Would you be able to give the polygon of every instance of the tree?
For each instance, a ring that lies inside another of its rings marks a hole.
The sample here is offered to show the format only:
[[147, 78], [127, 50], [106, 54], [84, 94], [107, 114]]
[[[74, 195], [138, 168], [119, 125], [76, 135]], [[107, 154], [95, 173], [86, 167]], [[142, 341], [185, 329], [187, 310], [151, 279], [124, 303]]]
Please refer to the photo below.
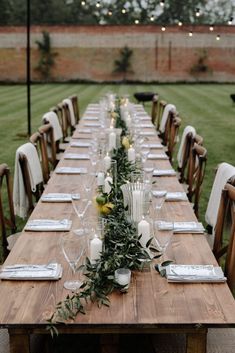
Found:
[[49, 33], [45, 31], [44, 30], [42, 34], [43, 36], [42, 41], [36, 41], [40, 55], [39, 62], [35, 70], [39, 71], [43, 79], [47, 81], [50, 80], [51, 76], [51, 68], [54, 66], [55, 62], [54, 58], [57, 56], [57, 53], [53, 53], [51, 47], [51, 42]]
[[132, 69], [131, 68], [131, 58], [133, 54], [133, 51], [126, 46], [124, 48], [120, 50], [120, 59], [115, 60], [114, 65], [115, 67], [113, 72], [118, 73], [122, 73], [123, 75], [123, 81], [126, 81], [127, 74], [129, 73], [133, 73]]

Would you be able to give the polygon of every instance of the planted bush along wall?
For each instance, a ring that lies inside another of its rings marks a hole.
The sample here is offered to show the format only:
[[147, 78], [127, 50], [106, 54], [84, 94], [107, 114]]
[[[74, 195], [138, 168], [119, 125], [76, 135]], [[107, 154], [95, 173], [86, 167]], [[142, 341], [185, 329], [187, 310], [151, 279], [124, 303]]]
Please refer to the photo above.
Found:
[[[31, 59], [32, 80], [37, 81], [42, 79], [39, 71], [35, 70], [38, 64], [40, 54], [36, 42], [38, 40], [42, 41], [42, 31], [49, 32], [53, 52], [57, 53], [55, 57], [55, 64], [51, 69], [51, 79], [58, 81], [76, 80], [107, 81], [119, 81], [123, 79], [148, 82], [153, 81], [168, 82], [185, 81], [189, 82], [204, 81], [235, 82], [235, 26], [229, 26], [216, 27], [211, 33], [208, 26], [198, 26], [193, 28], [193, 36], [189, 37], [188, 33], [193, 27], [182, 27], [174, 26], [167, 28], [165, 32], [161, 32], [161, 26], [64, 26], [44, 27], [31, 27]], [[26, 29], [22, 27], [0, 27], [0, 81], [7, 81], [20, 82], [25, 81], [26, 69]], [[114, 72], [114, 61], [120, 58], [120, 51], [126, 46], [134, 52], [131, 58], [131, 72], [124, 75], [120, 72]], [[218, 33], [220, 34], [220, 40], [215, 40]]]

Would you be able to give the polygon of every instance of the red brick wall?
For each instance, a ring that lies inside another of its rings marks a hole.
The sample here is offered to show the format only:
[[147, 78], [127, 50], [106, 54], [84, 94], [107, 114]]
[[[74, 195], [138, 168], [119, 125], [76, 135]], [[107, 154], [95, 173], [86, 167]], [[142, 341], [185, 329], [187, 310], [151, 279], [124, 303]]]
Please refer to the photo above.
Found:
[[[56, 58], [56, 64], [52, 71], [53, 78], [58, 81], [77, 80], [110, 81], [122, 79], [122, 75], [113, 73], [115, 59], [119, 57], [120, 50], [126, 45], [133, 50], [132, 67], [133, 72], [128, 75], [129, 80], [170, 82], [181, 81], [220, 81], [235, 82], [235, 26], [224, 26], [216, 27], [211, 33], [208, 26], [186, 27], [171, 26], [167, 28], [165, 32], [161, 32], [161, 27], [152, 25], [152, 26], [63, 26], [44, 27], [35, 26], [31, 28], [31, 52], [32, 80], [39, 80], [40, 76], [34, 69], [38, 62], [38, 53], [35, 41], [41, 38], [41, 33], [44, 29], [50, 33], [53, 50], [59, 54]], [[24, 81], [26, 69], [26, 29], [22, 27], [0, 27], [0, 81]], [[210, 70], [206, 73], [201, 73], [193, 76], [190, 71], [204, 48], [206, 50], [208, 58], [206, 62]], [[194, 34], [190, 39], [187, 33], [192, 29]], [[222, 36], [220, 41], [215, 40], [218, 33]]]

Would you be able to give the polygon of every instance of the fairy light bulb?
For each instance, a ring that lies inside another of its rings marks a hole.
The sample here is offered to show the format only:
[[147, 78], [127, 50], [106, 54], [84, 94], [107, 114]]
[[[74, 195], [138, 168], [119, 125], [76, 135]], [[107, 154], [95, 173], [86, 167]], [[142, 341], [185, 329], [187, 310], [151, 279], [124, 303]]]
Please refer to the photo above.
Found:
[[109, 17], [110, 16], [112, 16], [112, 11], [110, 9], [108, 12]]
[[135, 24], [139, 24], [139, 20], [137, 18], [134, 22]]
[[214, 31], [214, 27], [212, 26], [210, 26], [209, 29], [211, 32]]
[[96, 6], [98, 8], [100, 8], [101, 4], [100, 5], [100, 1], [97, 1]]
[[196, 17], [199, 17], [201, 14], [200, 9], [198, 7], [196, 10]]
[[188, 35], [190, 36], [188, 37], [192, 37], [193, 36], [193, 32], [191, 30]]
[[178, 21], [178, 26], [182, 26], [183, 25], [182, 21]]
[[221, 38], [219, 34], [216, 36], [216, 40], [219, 41]]
[[86, 2], [85, 1], [81, 1], [81, 5], [84, 6], [86, 5]]
[[165, 1], [163, 0], [161, 1], [160, 2], [160, 6], [164, 7], [165, 3]]
[[155, 18], [154, 18], [153, 14], [150, 18], [150, 21], [153, 22]]
[[124, 8], [120, 11], [124, 14], [126, 14], [126, 9]]
[[164, 26], [162, 26], [161, 29], [164, 33], [166, 29], [166, 27]]
[[233, 16], [232, 18], [231, 16], [228, 22], [228, 25], [232, 25], [233, 20]]

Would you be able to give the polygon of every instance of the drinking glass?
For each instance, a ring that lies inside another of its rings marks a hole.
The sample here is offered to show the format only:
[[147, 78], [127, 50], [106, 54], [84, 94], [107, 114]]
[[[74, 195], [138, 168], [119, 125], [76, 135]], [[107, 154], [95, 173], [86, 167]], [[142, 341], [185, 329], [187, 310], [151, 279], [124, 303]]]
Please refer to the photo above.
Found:
[[83, 175], [81, 181], [82, 186], [85, 192], [85, 198], [90, 202], [91, 202], [93, 187], [95, 180], [95, 175], [92, 173], [88, 173], [90, 174]]
[[[78, 270], [82, 258], [85, 252], [86, 248], [86, 235], [84, 231], [81, 235], [80, 231], [74, 230], [72, 232], [66, 233], [62, 236], [61, 241], [61, 245], [62, 251], [66, 260], [68, 263], [73, 273], [74, 276], [77, 271], [79, 274], [79, 278], [81, 274], [81, 270]], [[78, 290], [81, 286], [82, 284], [81, 278], [74, 280], [69, 280], [64, 282], [64, 288], [74, 291]]]
[[163, 258], [164, 257], [166, 250], [170, 242], [173, 235], [173, 226], [172, 229], [162, 229], [160, 226], [160, 222], [156, 221], [154, 223], [154, 231], [155, 245], [158, 251], [159, 250], [161, 253]]
[[149, 152], [150, 154], [150, 149], [147, 147], [142, 147], [141, 150], [142, 160], [143, 166], [146, 162], [148, 157]]
[[156, 190], [152, 190], [152, 200], [154, 211], [158, 211], [157, 212], [161, 211], [161, 210], [166, 198], [167, 192], [166, 190], [158, 190], [154, 189]]
[[79, 232], [79, 230], [81, 235], [82, 233], [83, 235], [84, 231], [82, 227], [82, 222], [83, 218], [87, 211], [91, 203], [91, 201], [90, 201], [86, 198], [80, 197], [82, 198], [78, 199], [72, 198], [72, 202], [73, 208], [75, 212], [79, 219], [81, 226], [81, 228], [76, 231]]

